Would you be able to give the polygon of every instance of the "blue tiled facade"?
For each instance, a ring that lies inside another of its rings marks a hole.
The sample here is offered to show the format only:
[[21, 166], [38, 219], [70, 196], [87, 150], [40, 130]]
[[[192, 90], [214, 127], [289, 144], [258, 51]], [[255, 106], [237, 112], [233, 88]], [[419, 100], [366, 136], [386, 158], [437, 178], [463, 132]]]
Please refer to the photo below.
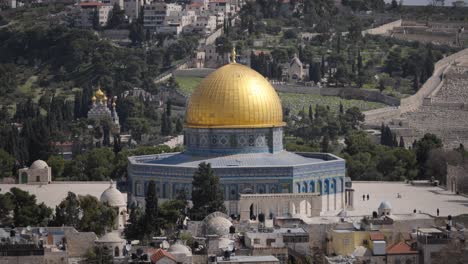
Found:
[[[173, 199], [182, 189], [191, 197], [191, 186], [194, 174], [201, 162], [210, 163], [215, 173], [220, 179], [225, 201], [238, 201], [240, 193], [290, 193], [317, 192], [323, 195], [343, 192], [345, 176], [345, 161], [331, 154], [323, 153], [292, 153], [283, 150], [282, 139], [282, 128], [273, 128], [241, 129], [187, 129], [185, 139], [186, 151], [181, 153], [167, 153], [152, 155], [129, 157], [128, 178], [129, 204], [143, 202], [148, 184], [153, 179], [156, 183], [157, 194], [160, 199]], [[234, 207], [230, 212], [236, 212]]]

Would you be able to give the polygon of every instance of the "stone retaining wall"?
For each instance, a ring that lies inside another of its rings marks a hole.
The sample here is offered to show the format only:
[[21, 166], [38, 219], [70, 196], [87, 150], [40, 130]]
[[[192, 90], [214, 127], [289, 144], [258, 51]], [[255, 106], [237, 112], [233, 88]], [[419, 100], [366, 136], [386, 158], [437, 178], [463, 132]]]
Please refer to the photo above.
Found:
[[457, 52], [438, 61], [435, 65], [433, 74], [424, 84], [417, 93], [401, 100], [399, 108], [389, 107], [367, 111], [363, 112], [366, 119], [365, 123], [368, 125], [379, 125], [382, 123], [398, 117], [402, 114], [413, 111], [423, 105], [424, 99], [429, 97], [441, 86], [442, 80], [442, 76], [451, 64], [457, 59], [468, 54], [468, 49], [464, 49], [464, 50]]
[[363, 35], [367, 34], [376, 35], [383, 35], [387, 34], [392, 30], [397, 27], [401, 27], [402, 23], [402, 20], [400, 19], [380, 26], [375, 28], [369, 29], [362, 32]]
[[388, 105], [395, 106], [399, 105], [400, 101], [399, 99], [385, 95], [377, 91], [354, 88], [350, 87], [336, 88], [325, 87], [311, 86], [289, 85], [277, 84], [272, 84], [276, 91], [281, 92], [293, 93], [306, 94], [314, 94], [324, 96], [337, 96], [346, 99], [366, 100], [367, 101], [380, 102]]
[[181, 69], [174, 71], [173, 75], [175, 76], [190, 77], [198, 77], [203, 78], [205, 77], [212, 72], [216, 70], [215, 69], [209, 68], [191, 68], [189, 69]]

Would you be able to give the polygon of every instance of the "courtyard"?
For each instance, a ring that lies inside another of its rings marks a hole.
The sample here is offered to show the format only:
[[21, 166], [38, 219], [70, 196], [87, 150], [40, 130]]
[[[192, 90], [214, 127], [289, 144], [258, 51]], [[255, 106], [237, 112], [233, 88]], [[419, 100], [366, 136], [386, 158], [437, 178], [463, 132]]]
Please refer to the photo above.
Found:
[[[353, 182], [352, 187], [355, 191], [354, 196], [354, 210], [348, 211], [348, 215], [355, 216], [371, 215], [372, 211], [376, 211], [382, 201], [386, 201], [390, 203], [392, 207], [392, 214], [411, 214], [415, 208], [418, 213], [423, 213], [436, 216], [437, 207], [440, 211], [440, 216], [468, 214], [468, 198], [464, 196], [455, 194], [445, 190], [440, 187], [432, 186], [415, 186], [399, 182]], [[399, 193], [402, 198], [396, 198]], [[363, 195], [365, 194], [366, 198], [363, 202]], [[369, 195], [369, 200], [367, 200], [367, 195]]]

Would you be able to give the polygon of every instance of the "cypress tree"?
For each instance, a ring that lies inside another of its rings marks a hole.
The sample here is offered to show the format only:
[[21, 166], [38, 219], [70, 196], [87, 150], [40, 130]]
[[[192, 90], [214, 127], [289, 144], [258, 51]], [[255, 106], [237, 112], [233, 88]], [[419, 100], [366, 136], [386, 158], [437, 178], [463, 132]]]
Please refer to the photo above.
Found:
[[176, 128], [175, 128], [177, 133], [181, 133], [183, 129], [183, 125], [182, 122], [180, 118], [178, 118], [176, 122]]
[[357, 64], [358, 75], [360, 72], [361, 74], [363, 64], [362, 59], [361, 52], [360, 54], [360, 49], [358, 49]]
[[405, 148], [404, 138], [401, 136], [400, 137], [399, 147], [404, 148]]
[[326, 135], [324, 136], [323, 136], [321, 144], [321, 151], [326, 153], [327, 152], [329, 151], [329, 137], [330, 136]]
[[385, 140], [384, 141], [385, 137], [384, 135], [385, 133], [385, 126], [383, 122], [382, 122], [380, 131], [381, 133], [380, 144], [382, 145], [386, 145], [384, 144]]
[[398, 142], [396, 134], [393, 134], [392, 132], [393, 137], [392, 138], [392, 147], [398, 147]]
[[344, 114], [344, 107], [341, 101], [340, 102], [339, 109], [339, 113], [342, 114]]
[[311, 104], [309, 106], [308, 114], [310, 122], [312, 122], [314, 118], [313, 117], [313, 112]]
[[193, 177], [192, 188], [192, 198], [193, 206], [191, 210], [193, 219], [201, 220], [209, 214], [217, 211], [224, 212], [226, 211], [224, 204], [223, 194], [221, 190], [219, 182], [219, 178], [215, 174], [209, 163], [201, 162], [199, 166]]
[[166, 113], [163, 113], [161, 120], [161, 135], [165, 136], [168, 135], [168, 130], [167, 117]]
[[170, 117], [172, 112], [172, 104], [171, 100], [168, 100], [166, 106], [166, 113], [168, 117]]
[[147, 191], [145, 197], [145, 202], [144, 227], [144, 231], [146, 236], [151, 237], [160, 233], [160, 222], [158, 218], [159, 214], [158, 209], [158, 200], [156, 192], [156, 184], [152, 179], [147, 186]]

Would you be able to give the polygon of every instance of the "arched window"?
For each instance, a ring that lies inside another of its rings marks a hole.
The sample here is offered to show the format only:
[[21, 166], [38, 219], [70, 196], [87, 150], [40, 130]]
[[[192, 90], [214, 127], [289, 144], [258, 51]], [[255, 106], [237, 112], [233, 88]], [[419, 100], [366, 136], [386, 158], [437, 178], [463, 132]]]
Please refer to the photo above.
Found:
[[137, 181], [135, 183], [135, 192], [137, 196], [142, 196], [143, 194], [143, 188], [141, 182]]
[[310, 181], [309, 186], [309, 192], [311, 192], [312, 193], [316, 191], [315, 188], [315, 182], [314, 181]]
[[36, 182], [40, 182], [40, 176], [36, 176]]
[[120, 251], [118, 247], [115, 247], [114, 251], [114, 255], [115, 257], [119, 257], [120, 255]]

